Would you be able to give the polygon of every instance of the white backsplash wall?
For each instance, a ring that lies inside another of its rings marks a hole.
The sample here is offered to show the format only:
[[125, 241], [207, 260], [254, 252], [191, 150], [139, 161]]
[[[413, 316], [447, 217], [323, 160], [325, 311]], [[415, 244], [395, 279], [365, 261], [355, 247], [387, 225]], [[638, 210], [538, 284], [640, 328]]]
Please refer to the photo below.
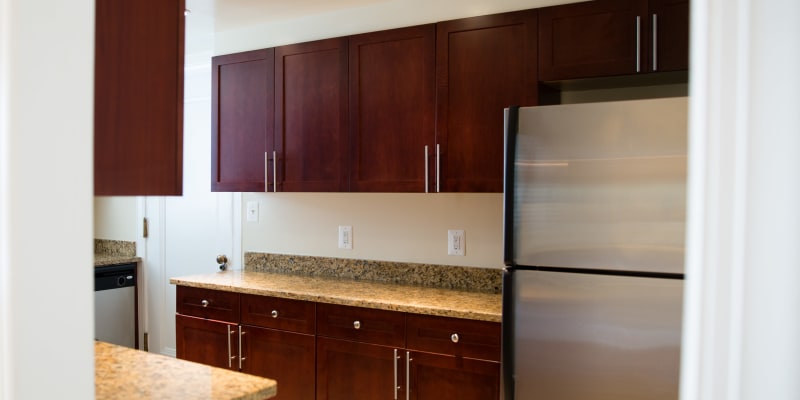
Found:
[[[247, 193], [243, 196], [243, 215], [248, 202], [257, 202], [259, 206], [259, 221], [249, 222], [242, 215], [242, 249], [246, 251], [392, 261], [495, 268], [503, 268], [502, 237], [502, 194], [471, 194], [449, 193], [427, 194], [353, 193]], [[466, 252], [464, 256], [447, 255], [447, 233], [449, 229], [465, 230]], [[338, 229], [340, 225], [353, 226], [353, 250], [338, 249]]]
[[99, 239], [129, 241], [137, 241], [137, 233], [139, 228], [137, 214], [137, 197], [133, 196], [120, 196], [108, 197], [94, 197], [94, 238]]

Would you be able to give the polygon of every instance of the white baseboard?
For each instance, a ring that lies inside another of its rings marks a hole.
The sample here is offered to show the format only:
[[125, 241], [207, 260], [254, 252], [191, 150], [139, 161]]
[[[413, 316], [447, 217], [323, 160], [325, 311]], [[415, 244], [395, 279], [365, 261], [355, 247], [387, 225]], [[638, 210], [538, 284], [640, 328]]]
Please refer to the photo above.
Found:
[[167, 356], [175, 358], [176, 356], [176, 349], [174, 348], [166, 347], [162, 349], [161, 354]]

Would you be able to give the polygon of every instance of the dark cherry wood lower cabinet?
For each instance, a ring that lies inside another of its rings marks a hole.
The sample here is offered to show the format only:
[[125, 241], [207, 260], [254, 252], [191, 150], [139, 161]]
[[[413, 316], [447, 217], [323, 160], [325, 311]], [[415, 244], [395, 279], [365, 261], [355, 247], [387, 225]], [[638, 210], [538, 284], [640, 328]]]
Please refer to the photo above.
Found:
[[304, 301], [179, 286], [177, 291], [176, 340], [178, 358], [274, 379], [278, 382], [277, 400], [362, 400], [385, 399], [447, 400], [498, 400], [500, 396], [500, 323], [478, 321]]
[[278, 381], [278, 395], [273, 399], [286, 400], [313, 400], [315, 396], [315, 336], [249, 326], [242, 326], [242, 372], [270, 378]]
[[[351, 341], [318, 337], [317, 342], [317, 400], [355, 400], [394, 399], [395, 377], [398, 376], [397, 386], [401, 386], [399, 378], [405, 376], [402, 360], [395, 359], [395, 348]], [[397, 398], [405, 398], [405, 391], [400, 387]]]
[[231, 360], [231, 349], [238, 348], [238, 329], [236, 324], [182, 315], [176, 315], [176, 352], [177, 358], [221, 368], [238, 369], [238, 360]]
[[409, 371], [410, 376], [409, 387], [410, 399], [421, 400], [476, 400], [499, 399], [500, 393], [500, 364], [496, 362], [471, 359], [461, 357], [421, 352], [410, 352]]

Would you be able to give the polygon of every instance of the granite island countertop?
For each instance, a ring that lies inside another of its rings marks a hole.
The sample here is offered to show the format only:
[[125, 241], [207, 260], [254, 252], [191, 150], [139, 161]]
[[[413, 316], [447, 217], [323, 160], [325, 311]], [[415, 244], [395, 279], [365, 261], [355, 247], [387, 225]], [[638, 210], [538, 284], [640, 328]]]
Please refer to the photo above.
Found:
[[277, 392], [277, 383], [273, 380], [219, 368], [213, 367], [98, 341], [95, 345], [95, 399], [124, 399], [128, 400], [145, 399], [197, 399], [220, 400], [258, 400], [274, 397]]
[[406, 285], [318, 276], [231, 270], [224, 272], [171, 278], [170, 283], [177, 285], [310, 301], [430, 315], [451, 317], [494, 322], [502, 322], [502, 302], [500, 294]]

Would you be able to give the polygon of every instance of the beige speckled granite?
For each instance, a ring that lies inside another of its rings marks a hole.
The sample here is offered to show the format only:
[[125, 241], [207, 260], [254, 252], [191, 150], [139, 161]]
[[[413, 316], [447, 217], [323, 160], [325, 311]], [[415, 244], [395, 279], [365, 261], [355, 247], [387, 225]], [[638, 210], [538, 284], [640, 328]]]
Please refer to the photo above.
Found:
[[230, 291], [235, 292], [311, 301], [431, 315], [497, 322], [502, 320], [501, 294], [461, 291], [448, 289], [359, 281], [318, 276], [309, 276], [249, 271], [231, 270], [224, 272], [175, 278], [170, 278], [170, 283], [178, 285]]
[[277, 383], [273, 380], [209, 366], [101, 342], [95, 342], [95, 399], [124, 399], [128, 400], [147, 399], [193, 399], [226, 400], [230, 399], [255, 400], [270, 398], [276, 395]]
[[108, 240], [100, 239], [95, 239], [94, 245], [95, 259], [95, 266], [102, 266], [136, 262], [140, 262], [140, 258], [136, 256], [136, 243], [129, 241]]
[[244, 269], [248, 271], [333, 277], [345, 279], [442, 288], [493, 293], [501, 293], [502, 281], [502, 270], [496, 269], [423, 264], [336, 258], [246, 252]]
[[131, 241], [107, 240], [103, 239], [95, 239], [94, 243], [95, 253], [98, 254], [103, 254], [123, 256], [127, 256], [131, 257], [136, 255], [136, 242]]

